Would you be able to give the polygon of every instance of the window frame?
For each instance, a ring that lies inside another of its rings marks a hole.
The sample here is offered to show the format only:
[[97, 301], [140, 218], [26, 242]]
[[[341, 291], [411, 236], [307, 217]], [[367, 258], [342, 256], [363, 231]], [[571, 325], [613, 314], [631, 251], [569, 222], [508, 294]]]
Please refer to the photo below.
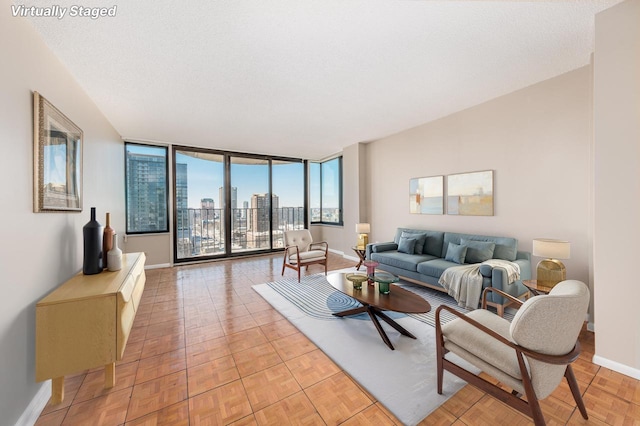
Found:
[[[319, 186], [320, 208], [320, 221], [311, 221], [312, 215], [310, 211], [311, 209], [312, 199], [309, 200], [309, 219], [311, 224], [344, 226], [343, 209], [343, 156], [338, 156], [322, 161], [309, 162], [309, 169], [311, 168], [311, 163], [319, 164], [320, 168]], [[338, 160], [338, 222], [332, 222], [323, 220], [323, 209], [324, 211], [323, 203], [324, 199], [323, 194], [324, 170], [324, 164]], [[312, 175], [309, 170], [309, 197], [311, 198], [311, 183]]]
[[[169, 163], [169, 147], [167, 146], [142, 143], [130, 141], [125, 141], [124, 146], [124, 156], [125, 180], [124, 184], [125, 188], [125, 233], [128, 235], [137, 235], [160, 234], [169, 233], [171, 226], [170, 222], [171, 218], [169, 202], [170, 195], [169, 190], [169, 171], [168, 167]], [[165, 197], [164, 204], [166, 220], [166, 229], [151, 230], [145, 231], [133, 231], [129, 229], [129, 171], [127, 165], [127, 146], [134, 146], [154, 148], [162, 149], [164, 152], [164, 164], [165, 186]]]

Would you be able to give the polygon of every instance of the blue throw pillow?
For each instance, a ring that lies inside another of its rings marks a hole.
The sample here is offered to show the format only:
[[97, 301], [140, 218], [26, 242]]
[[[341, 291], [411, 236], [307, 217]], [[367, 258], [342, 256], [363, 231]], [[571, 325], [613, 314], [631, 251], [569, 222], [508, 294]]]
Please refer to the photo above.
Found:
[[460, 245], [449, 242], [445, 258], [446, 261], [451, 261], [460, 264], [464, 263], [467, 252], [467, 246], [463, 245]]
[[414, 250], [416, 242], [416, 239], [412, 238], [402, 238], [401, 236], [398, 246], [398, 252], [409, 254], [414, 254]]
[[423, 251], [426, 240], [426, 234], [422, 233], [415, 233], [403, 231], [400, 238], [409, 238], [417, 240], [414, 247], [414, 254], [423, 254]]
[[466, 263], [480, 263], [493, 258], [493, 254], [495, 249], [495, 243], [491, 242], [480, 241], [464, 239], [461, 239], [461, 244], [468, 246], [466, 257]]

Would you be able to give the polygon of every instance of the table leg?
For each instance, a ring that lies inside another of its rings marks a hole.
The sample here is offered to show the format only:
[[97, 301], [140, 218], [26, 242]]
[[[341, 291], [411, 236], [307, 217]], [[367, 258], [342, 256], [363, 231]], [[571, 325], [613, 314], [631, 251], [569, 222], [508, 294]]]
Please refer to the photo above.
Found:
[[386, 315], [381, 310], [373, 308], [374, 313], [377, 315], [384, 321], [391, 326], [396, 330], [402, 334], [408, 337], [415, 339], [418, 339], [408, 331]]
[[51, 384], [52, 388], [51, 403], [53, 404], [57, 404], [61, 403], [64, 399], [64, 377], [53, 378]]
[[345, 316], [355, 315], [367, 311], [367, 307], [365, 306], [360, 306], [362, 307], [355, 308], [348, 310], [336, 313], [333, 313], [334, 316], [344, 317]]
[[105, 389], [111, 388], [115, 386], [115, 363], [110, 363], [105, 365]]
[[395, 350], [395, 349], [392, 344], [388, 337], [382, 328], [381, 324], [380, 324], [375, 315], [375, 311], [372, 309], [367, 309], [367, 312], [384, 342], [391, 350]]

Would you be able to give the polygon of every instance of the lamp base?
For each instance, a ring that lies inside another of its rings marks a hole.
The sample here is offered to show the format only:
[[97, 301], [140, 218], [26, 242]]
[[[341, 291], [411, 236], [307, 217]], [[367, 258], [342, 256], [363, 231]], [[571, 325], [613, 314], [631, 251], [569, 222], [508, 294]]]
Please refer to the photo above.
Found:
[[358, 238], [357, 247], [360, 249], [365, 249], [368, 243], [368, 235], [366, 234], [359, 234]]
[[566, 270], [564, 264], [558, 260], [554, 259], [546, 259], [539, 262], [537, 266], [537, 283], [544, 286], [551, 287], [555, 286], [558, 283], [566, 279]]

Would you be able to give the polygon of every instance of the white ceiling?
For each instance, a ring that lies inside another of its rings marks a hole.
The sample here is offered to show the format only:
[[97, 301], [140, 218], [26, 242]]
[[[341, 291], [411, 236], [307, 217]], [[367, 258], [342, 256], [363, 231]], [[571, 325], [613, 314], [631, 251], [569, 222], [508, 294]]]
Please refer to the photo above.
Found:
[[[594, 15], [621, 0], [529, 2], [382, 0], [197, 0], [178, 2], [171, 0], [132, 0], [115, 2], [86, 0], [83, 6], [117, 6], [116, 18], [29, 18], [48, 44], [123, 137], [228, 150], [320, 159], [354, 143], [373, 140], [422, 124], [588, 64], [594, 43]], [[66, 8], [78, 2], [64, 0], [53, 2]]]

